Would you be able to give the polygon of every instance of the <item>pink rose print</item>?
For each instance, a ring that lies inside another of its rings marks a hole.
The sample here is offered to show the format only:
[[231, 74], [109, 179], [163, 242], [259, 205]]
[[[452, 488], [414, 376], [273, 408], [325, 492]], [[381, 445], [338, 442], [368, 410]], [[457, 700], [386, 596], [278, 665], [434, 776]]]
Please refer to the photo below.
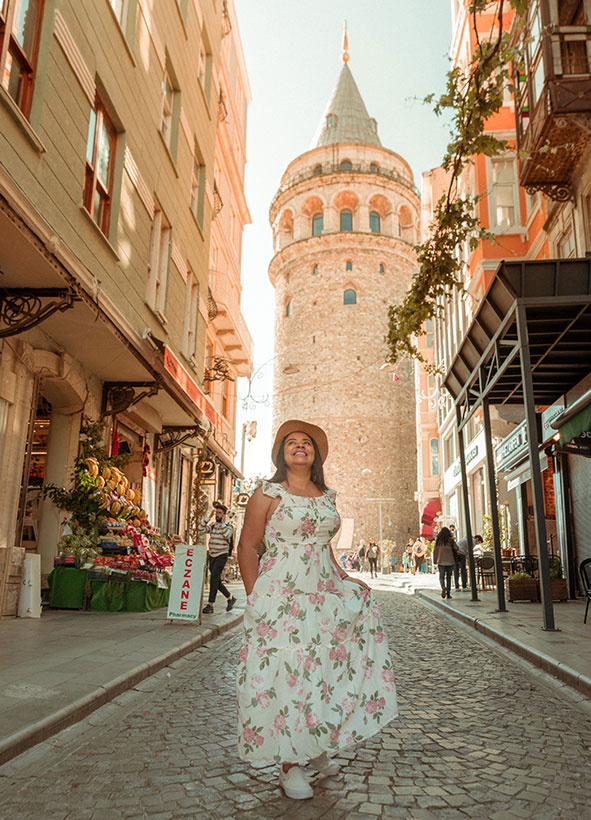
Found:
[[351, 712], [353, 709], [353, 701], [349, 698], [347, 697], [343, 699], [341, 704], [343, 708], [346, 712]]
[[319, 592], [323, 592], [324, 588], [324, 583], [321, 581], [320, 580], [317, 584], [317, 591]]
[[338, 642], [342, 642], [346, 639], [347, 633], [346, 629], [343, 627], [338, 627], [333, 634], [333, 638]]
[[313, 554], [314, 549], [312, 544], [306, 544], [304, 550], [305, 548], [305, 553], [309, 556]]
[[259, 735], [257, 735], [255, 739], [255, 742], [258, 747], [262, 746], [264, 742], [264, 740], [263, 736]]
[[310, 604], [315, 605], [319, 602], [319, 597], [317, 593], [312, 593], [308, 595], [308, 599]]
[[288, 673], [286, 677], [286, 681], [288, 685], [288, 686], [293, 687], [292, 688], [296, 686], [298, 681], [296, 676], [290, 673]]
[[267, 652], [266, 648], [262, 647], [258, 647], [256, 651], [256, 653], [259, 659], [261, 659], [265, 657], [267, 653]]
[[338, 743], [339, 738], [339, 734], [338, 730], [334, 729], [330, 731], [330, 742], [334, 744]]
[[274, 558], [268, 558], [268, 559], [264, 561], [261, 565], [260, 570], [261, 573], [267, 572], [269, 570], [274, 566], [276, 562]]
[[313, 534], [316, 530], [316, 526], [311, 520], [307, 519], [302, 522], [301, 528], [301, 532]]
[[383, 632], [376, 631], [374, 634], [374, 638], [377, 643], [379, 643], [383, 642], [384, 636]]
[[239, 661], [243, 663], [246, 661], [248, 654], [248, 648], [247, 646], [243, 646], [240, 651], [239, 656]]
[[282, 521], [284, 520], [284, 516], [283, 512], [279, 510], [275, 514], [275, 516], [278, 521]]
[[255, 733], [253, 729], [249, 727], [244, 728], [243, 736], [244, 742], [248, 744], [252, 743], [255, 737]]
[[269, 635], [270, 639], [275, 639], [277, 636], [277, 631], [274, 627], [270, 632]]
[[393, 684], [394, 682], [394, 674], [392, 670], [388, 669], [384, 669], [383, 671], [382, 669], [382, 680], [387, 684]]
[[368, 701], [365, 708], [368, 714], [372, 714], [376, 712], [378, 707], [378, 704], [376, 700], [368, 700]]
[[308, 713], [306, 716], [306, 726], [309, 728], [315, 728], [319, 724], [319, 720], [318, 716], [314, 713]]
[[291, 605], [290, 611], [290, 615], [293, 617], [298, 617], [300, 613], [301, 609], [299, 604], [297, 601], [293, 601]]
[[330, 579], [326, 581], [325, 586], [325, 591], [329, 593], [334, 593], [336, 590], [335, 584], [334, 580]]
[[279, 731], [283, 730], [286, 726], [286, 722], [284, 716], [280, 714], [278, 714], [274, 719], [274, 724], [275, 728]]
[[260, 622], [256, 627], [256, 633], [261, 637], [265, 637], [269, 633], [270, 629], [268, 623], [264, 622]]
[[384, 697], [380, 697], [379, 701], [378, 701], [380, 708], [384, 708], [385, 704], [385, 699]]
[[318, 665], [317, 660], [311, 656], [307, 656], [304, 661], [304, 668], [308, 671], [314, 671]]
[[271, 702], [267, 692], [257, 693], [257, 701], [260, 707], [264, 709], [269, 707]]
[[340, 644], [336, 649], [336, 657], [339, 661], [343, 662], [346, 660], [347, 656], [347, 651], [346, 647], [342, 644]]

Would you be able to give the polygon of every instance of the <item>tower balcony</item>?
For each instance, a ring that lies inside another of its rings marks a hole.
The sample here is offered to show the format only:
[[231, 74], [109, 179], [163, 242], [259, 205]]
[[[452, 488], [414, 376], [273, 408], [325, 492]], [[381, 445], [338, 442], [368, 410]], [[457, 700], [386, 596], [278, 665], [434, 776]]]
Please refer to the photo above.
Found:
[[558, 4], [556, 19], [548, 0], [539, 0], [533, 7], [523, 34], [524, 63], [514, 70], [516, 109], [516, 128], [520, 162], [520, 184], [531, 193], [540, 190], [554, 200], [563, 201], [573, 198], [572, 184], [575, 167], [591, 141], [591, 25], [591, 20], [564, 18], [568, 3]]
[[238, 376], [249, 376], [252, 370], [253, 354], [253, 342], [251, 336], [241, 312], [239, 294], [228, 273], [209, 269], [209, 286], [218, 311], [211, 321], [211, 326], [214, 330], [224, 349], [225, 356], [236, 369]]

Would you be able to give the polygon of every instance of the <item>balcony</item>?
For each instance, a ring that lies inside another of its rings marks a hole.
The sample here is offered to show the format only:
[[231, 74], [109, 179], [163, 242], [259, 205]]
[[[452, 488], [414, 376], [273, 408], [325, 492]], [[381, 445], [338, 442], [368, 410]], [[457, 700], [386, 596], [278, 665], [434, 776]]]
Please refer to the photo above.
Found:
[[550, 16], [547, 0], [541, 0], [539, 7], [542, 25], [538, 27], [538, 7], [535, 5], [530, 25], [526, 28], [524, 50], [525, 64], [515, 72], [517, 141], [520, 157], [520, 184], [531, 193], [540, 190], [555, 201], [566, 201], [573, 198], [572, 181], [575, 168], [591, 138], [591, 29], [586, 25], [555, 25]]
[[236, 369], [238, 376], [247, 376], [251, 374], [253, 357], [253, 342], [241, 312], [239, 294], [227, 273], [218, 271], [209, 270], [209, 287], [217, 308], [217, 312], [211, 321], [211, 326], [214, 330], [224, 349], [224, 355]]

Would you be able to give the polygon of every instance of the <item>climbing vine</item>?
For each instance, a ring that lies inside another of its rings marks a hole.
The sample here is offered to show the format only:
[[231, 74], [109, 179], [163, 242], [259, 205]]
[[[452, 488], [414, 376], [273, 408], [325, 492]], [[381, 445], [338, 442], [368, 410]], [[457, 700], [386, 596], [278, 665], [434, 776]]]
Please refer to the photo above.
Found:
[[[462, 274], [464, 263], [458, 249], [466, 242], [471, 253], [482, 239], [492, 239], [493, 235], [479, 224], [476, 208], [478, 197], [460, 195], [460, 182], [463, 173], [478, 154], [493, 156], [507, 150], [507, 142], [485, 132], [486, 122], [503, 106], [503, 89], [508, 84], [510, 88], [510, 64], [519, 59], [516, 44], [520, 38], [512, 38], [506, 28], [506, 15], [510, 6], [523, 20], [533, 0], [499, 0], [491, 5], [490, 0], [472, 0], [468, 7], [476, 40], [473, 57], [466, 69], [457, 66], [448, 71], [445, 92], [436, 99], [432, 93], [424, 101], [433, 104], [435, 115], [452, 114], [452, 124], [449, 142], [441, 164], [449, 179], [446, 191], [436, 204], [430, 236], [416, 248], [419, 267], [403, 303], [388, 307], [389, 324], [387, 338], [390, 363], [409, 356], [425, 362], [416, 345], [416, 338], [423, 334], [424, 323], [439, 313], [441, 301], [446, 298], [454, 287], [463, 288]], [[495, 24], [487, 38], [479, 37], [476, 24], [478, 15], [485, 11], [496, 14]]]

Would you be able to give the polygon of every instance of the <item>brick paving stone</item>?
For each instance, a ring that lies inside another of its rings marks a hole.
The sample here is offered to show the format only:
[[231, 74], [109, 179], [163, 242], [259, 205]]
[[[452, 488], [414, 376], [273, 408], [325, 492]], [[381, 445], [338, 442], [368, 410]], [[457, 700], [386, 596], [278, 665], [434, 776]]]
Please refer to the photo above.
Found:
[[519, 666], [409, 596], [391, 592], [377, 592], [384, 622], [390, 635], [399, 686], [400, 717], [360, 747], [342, 750], [336, 758], [341, 768], [337, 777], [314, 783], [315, 797], [308, 801], [289, 801], [277, 787], [277, 766], [255, 771], [237, 757], [234, 736], [236, 728], [234, 669], [241, 638], [237, 631], [226, 633], [163, 673], [153, 677], [81, 723], [0, 768], [1, 820], [107, 820], [265, 820], [362, 820], [372, 816], [402, 820], [584, 820], [589, 814], [587, 805], [589, 712]]

